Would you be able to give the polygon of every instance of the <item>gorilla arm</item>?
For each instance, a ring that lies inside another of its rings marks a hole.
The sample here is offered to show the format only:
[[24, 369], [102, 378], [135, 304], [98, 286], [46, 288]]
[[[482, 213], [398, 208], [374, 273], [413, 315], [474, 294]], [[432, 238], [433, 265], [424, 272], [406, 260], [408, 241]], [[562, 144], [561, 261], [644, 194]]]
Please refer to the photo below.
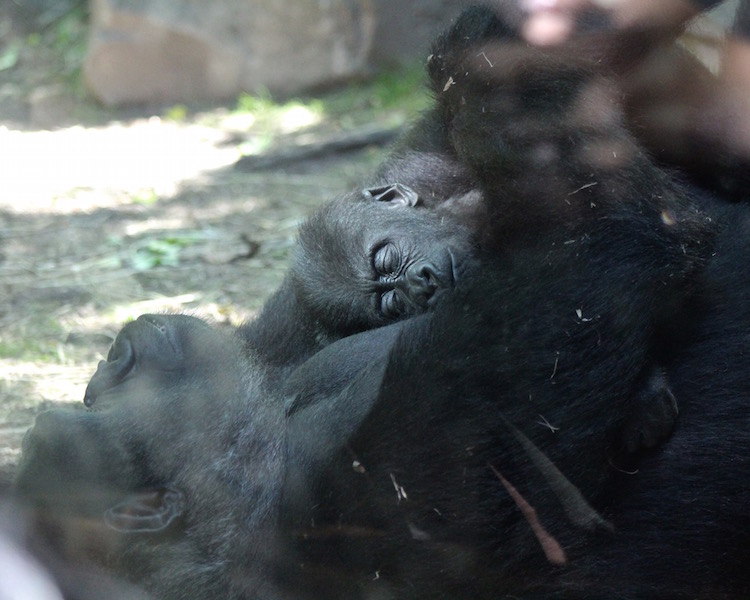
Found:
[[[287, 400], [289, 453], [292, 464], [297, 460], [305, 462], [304, 471], [317, 472], [319, 465], [345, 444], [368, 413], [377, 398], [393, 344], [404, 328], [401, 322], [348, 337], [328, 346], [295, 370], [284, 386], [283, 395]], [[430, 317], [426, 315], [413, 319], [419, 322]]]
[[[574, 310], [582, 325], [608, 315], [621, 325], [646, 324], [656, 337], [678, 324], [683, 305], [692, 295], [694, 278], [710, 254], [716, 227], [698, 211], [692, 194], [651, 162], [624, 126], [622, 111], [604, 68], [591, 55], [576, 55], [569, 49], [543, 50], [520, 43], [513, 29], [488, 8], [470, 8], [435, 44], [429, 66], [433, 89], [456, 152], [474, 174], [491, 215], [478, 234], [484, 246], [501, 258], [529, 250], [548, 263], [579, 264], [597, 277], [600, 285], [592, 289], [583, 281], [579, 292], [587, 290], [579, 302], [589, 308]], [[653, 366], [643, 371], [641, 391], [634, 395], [623, 444], [630, 449], [649, 446], [668, 435], [677, 416], [676, 403], [660, 370]], [[659, 360], [654, 340], [654, 363]]]

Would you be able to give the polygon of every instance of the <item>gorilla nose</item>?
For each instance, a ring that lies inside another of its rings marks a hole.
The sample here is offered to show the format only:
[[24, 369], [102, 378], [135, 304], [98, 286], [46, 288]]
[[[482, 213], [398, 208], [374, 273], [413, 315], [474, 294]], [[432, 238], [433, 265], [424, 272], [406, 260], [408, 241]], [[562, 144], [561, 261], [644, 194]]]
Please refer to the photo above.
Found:
[[432, 298], [439, 286], [436, 271], [430, 264], [416, 264], [407, 272], [407, 280], [409, 288], [409, 295], [412, 301], [422, 307], [426, 307], [430, 299]]

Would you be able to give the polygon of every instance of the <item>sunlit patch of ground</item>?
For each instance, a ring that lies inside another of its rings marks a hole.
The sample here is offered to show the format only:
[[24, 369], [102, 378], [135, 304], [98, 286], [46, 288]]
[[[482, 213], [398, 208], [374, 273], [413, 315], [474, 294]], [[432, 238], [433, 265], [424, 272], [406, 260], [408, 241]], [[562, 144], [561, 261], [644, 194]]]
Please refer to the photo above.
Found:
[[147, 201], [152, 197], [166, 198], [175, 195], [185, 182], [199, 182], [206, 173], [233, 164], [241, 154], [235, 144], [228, 144], [227, 132], [198, 125], [188, 125], [169, 122], [154, 117], [129, 123], [115, 123], [104, 127], [90, 128], [78, 126], [52, 131], [19, 131], [0, 126], [0, 158], [5, 172], [0, 206], [14, 212], [54, 212], [63, 214], [114, 205], [135, 200]]

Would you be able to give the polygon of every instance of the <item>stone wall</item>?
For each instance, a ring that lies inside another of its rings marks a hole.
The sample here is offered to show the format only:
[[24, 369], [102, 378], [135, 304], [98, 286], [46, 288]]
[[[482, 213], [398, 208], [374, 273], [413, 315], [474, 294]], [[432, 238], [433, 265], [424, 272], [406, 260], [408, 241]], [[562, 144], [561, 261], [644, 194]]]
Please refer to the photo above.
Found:
[[284, 96], [367, 73], [371, 68], [424, 56], [430, 37], [458, 12], [459, 0], [211, 0], [91, 0], [92, 26], [88, 53], [84, 67], [84, 79], [89, 90], [105, 104], [114, 105], [143, 102], [181, 102], [235, 97], [241, 91], [254, 92], [265, 90]]

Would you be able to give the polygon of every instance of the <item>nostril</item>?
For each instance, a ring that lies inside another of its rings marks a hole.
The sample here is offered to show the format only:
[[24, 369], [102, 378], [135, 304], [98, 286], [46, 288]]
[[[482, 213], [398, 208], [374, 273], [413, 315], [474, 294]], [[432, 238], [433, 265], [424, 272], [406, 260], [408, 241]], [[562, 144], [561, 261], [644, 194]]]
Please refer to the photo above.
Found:
[[424, 265], [416, 270], [414, 285], [419, 288], [422, 293], [427, 294], [431, 296], [439, 286], [438, 278], [435, 270], [429, 265]]
[[435, 293], [439, 286], [437, 275], [435, 269], [428, 264], [424, 264], [413, 266], [408, 273], [409, 293], [411, 300], [421, 306], [426, 307], [429, 301]]
[[436, 274], [432, 268], [428, 266], [424, 266], [421, 270], [420, 274], [426, 286], [427, 286], [433, 290], [437, 287], [437, 281]]

